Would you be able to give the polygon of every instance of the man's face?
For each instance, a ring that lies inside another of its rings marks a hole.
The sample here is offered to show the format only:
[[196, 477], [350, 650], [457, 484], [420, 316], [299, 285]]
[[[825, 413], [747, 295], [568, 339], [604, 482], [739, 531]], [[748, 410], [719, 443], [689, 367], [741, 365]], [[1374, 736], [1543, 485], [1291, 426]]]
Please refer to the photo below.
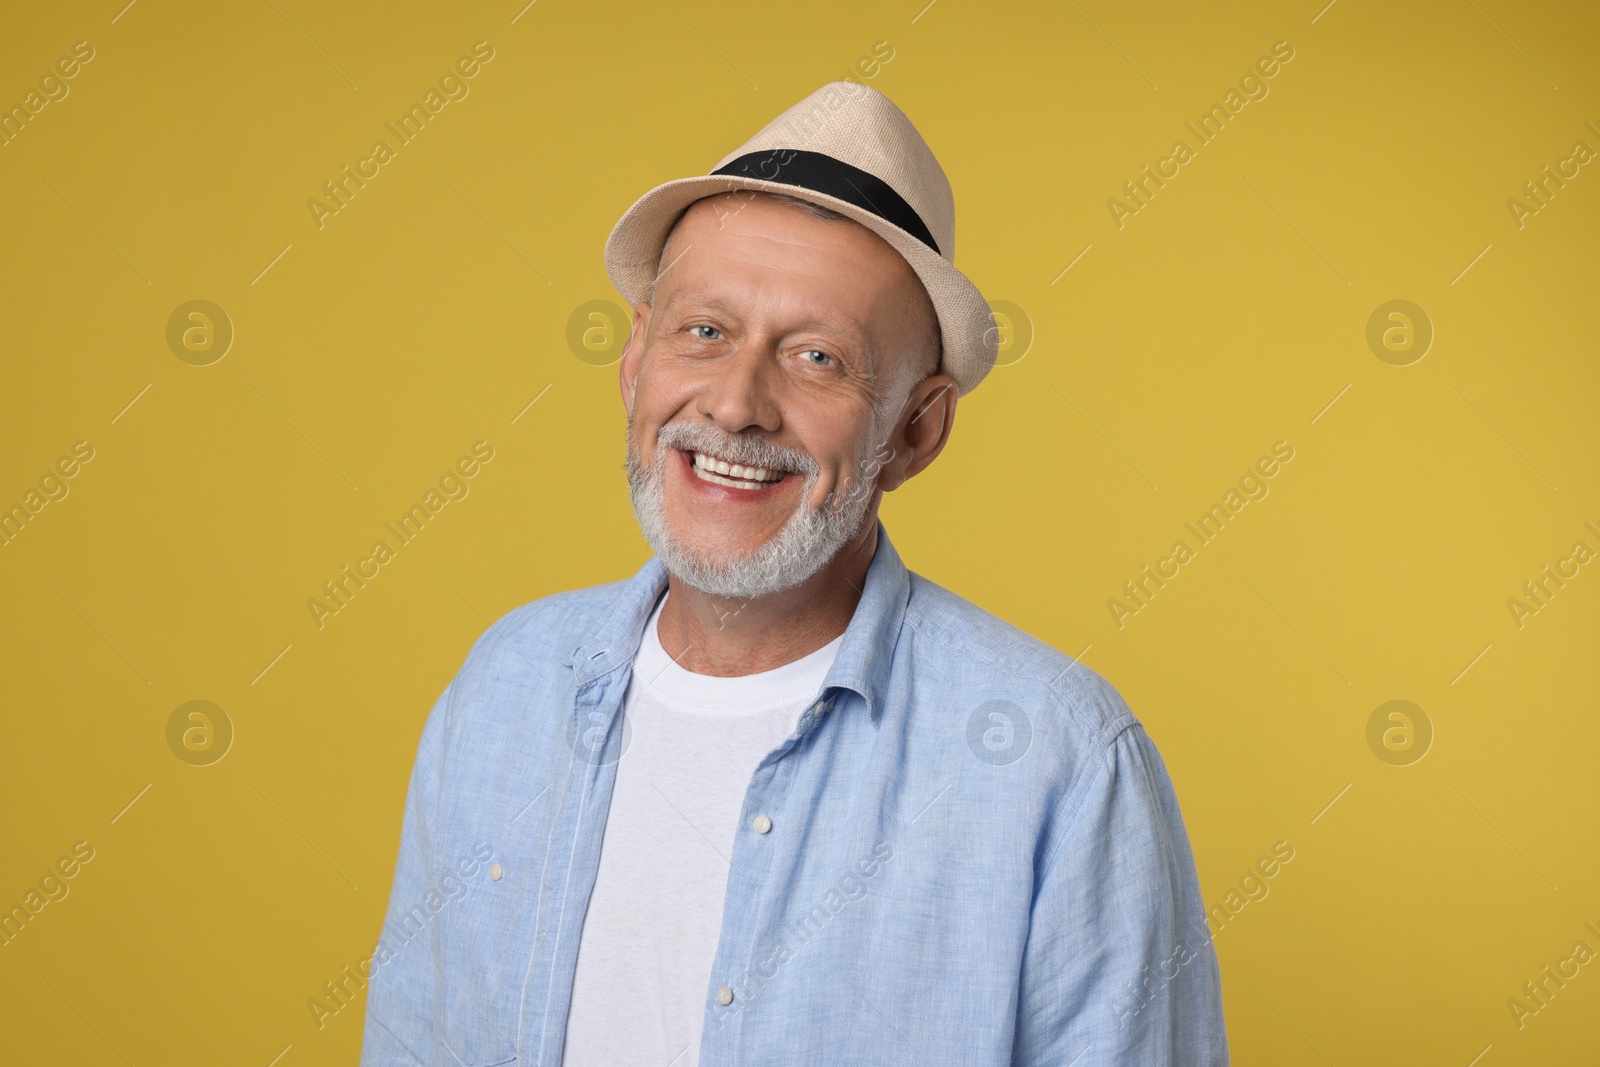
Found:
[[623, 397], [629, 409], [629, 470], [636, 508], [648, 539], [674, 572], [694, 586], [725, 596], [754, 597], [802, 582], [859, 532], [879, 487], [898, 473], [887, 443], [912, 385], [933, 370], [927, 296], [907, 262], [885, 242], [861, 225], [812, 217], [800, 208], [761, 198], [729, 194], [698, 202], [685, 214], [666, 250], [653, 304], [640, 304], [621, 370]]

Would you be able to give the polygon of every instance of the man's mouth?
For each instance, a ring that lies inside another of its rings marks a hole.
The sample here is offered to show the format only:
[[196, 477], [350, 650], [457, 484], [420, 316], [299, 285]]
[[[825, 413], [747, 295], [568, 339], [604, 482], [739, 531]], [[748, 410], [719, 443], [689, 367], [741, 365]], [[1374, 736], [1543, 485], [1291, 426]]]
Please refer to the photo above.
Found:
[[739, 465], [710, 454], [696, 451], [691, 453], [693, 474], [702, 480], [727, 487], [751, 490], [767, 489], [783, 480], [789, 472], [781, 470]]

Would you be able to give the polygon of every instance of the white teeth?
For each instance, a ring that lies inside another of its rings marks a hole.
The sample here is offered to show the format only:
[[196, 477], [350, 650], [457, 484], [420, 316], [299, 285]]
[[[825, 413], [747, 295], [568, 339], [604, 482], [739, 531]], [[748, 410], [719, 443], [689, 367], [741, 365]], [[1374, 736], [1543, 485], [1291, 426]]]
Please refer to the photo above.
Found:
[[760, 482], [748, 480], [737, 480], [733, 478], [722, 476], [704, 469], [697, 469], [696, 473], [698, 477], [717, 484], [744, 489], [763, 489], [775, 483], [769, 482]]
[[704, 453], [693, 452], [693, 468], [697, 477], [717, 484], [746, 489], [768, 488], [783, 478], [783, 472], [779, 471], [733, 464]]
[[725, 475], [725, 479], [708, 478], [722, 484], [738, 483], [742, 486], [761, 486], [781, 479], [783, 472], [769, 469], [733, 464], [705, 453], [693, 452], [693, 464], [697, 472], [703, 476], [710, 474]]

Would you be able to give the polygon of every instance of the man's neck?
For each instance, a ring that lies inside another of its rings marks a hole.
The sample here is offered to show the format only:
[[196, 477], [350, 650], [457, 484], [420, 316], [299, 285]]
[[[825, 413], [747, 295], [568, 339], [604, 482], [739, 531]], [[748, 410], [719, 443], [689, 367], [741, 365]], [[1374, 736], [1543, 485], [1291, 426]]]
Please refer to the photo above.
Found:
[[877, 543], [876, 508], [864, 519], [862, 531], [809, 579], [791, 589], [750, 600], [731, 600], [701, 592], [670, 575], [667, 600], [658, 619], [658, 635], [664, 650], [682, 667], [694, 673], [727, 677], [753, 674], [781, 667], [823, 647], [844, 632], [854, 614]]

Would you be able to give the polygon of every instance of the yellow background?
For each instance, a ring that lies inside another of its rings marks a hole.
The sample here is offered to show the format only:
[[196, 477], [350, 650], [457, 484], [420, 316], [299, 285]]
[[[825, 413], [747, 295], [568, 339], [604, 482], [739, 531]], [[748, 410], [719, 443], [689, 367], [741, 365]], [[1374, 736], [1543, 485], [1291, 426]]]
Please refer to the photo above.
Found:
[[[357, 1058], [364, 1000], [316, 1027], [305, 1001], [375, 944], [393, 871], [406, 781], [425, 714], [487, 621], [540, 595], [627, 576], [648, 556], [627, 503], [615, 369], [577, 359], [566, 338], [573, 309], [615, 296], [601, 268], [604, 235], [633, 198], [661, 180], [703, 172], [772, 116], [888, 41], [894, 57], [869, 80], [908, 111], [943, 162], [958, 196], [960, 265], [990, 297], [1022, 307], [1035, 338], [961, 405], [951, 449], [885, 506], [885, 521], [910, 566], [1085, 661], [1117, 685], [1159, 745], [1175, 780], [1211, 906], [1281, 839], [1297, 854], [1218, 935], [1231, 1044], [1238, 1064], [1580, 1064], [1600, 1043], [1600, 963], [1591, 963], [1520, 1030], [1505, 1003], [1600, 924], [1595, 641], [1600, 634], [1600, 566], [1589, 564], [1519, 630], [1505, 602], [1600, 523], [1594, 300], [1600, 164], [1590, 163], [1520, 229], [1505, 202], [1582, 140], [1600, 150], [1594, 6], [1464, 2], [1188, 4], [835, 3], [804, 7], [683, 1], [329, 5], [283, 0], [228, 5], [110, 2], [13, 6], [0, 39], [0, 103], [16, 102], [79, 39], [96, 55], [1, 153], [3, 340], [0, 505], [17, 503], [79, 439], [96, 455], [0, 554], [4, 694], [0, 906], [11, 907], [80, 839], [97, 855], [0, 955], [0, 1060], [84, 1064], [349, 1064]], [[305, 605], [479, 439], [496, 452], [458, 500], [319, 631]], [[1270, 488], [1120, 629], [1106, 604], [1279, 439], [1296, 449]], [[320, 230], [306, 205], [480, 39], [496, 50], [469, 88]], [[1119, 230], [1106, 204], [1281, 39], [1295, 55], [1226, 129]], [[204, 368], [179, 361], [165, 340], [169, 315], [192, 298], [219, 304], [237, 331], [226, 357]], [[220, 705], [237, 733], [220, 763], [192, 767], [168, 750], [167, 719], [193, 698]], [[1424, 308], [1436, 337], [1419, 363], [1389, 366], [1365, 342], [1368, 315], [1393, 298]], [[1367, 718], [1389, 699], [1415, 701], [1435, 731], [1421, 762], [1388, 766], [1367, 747]]]

